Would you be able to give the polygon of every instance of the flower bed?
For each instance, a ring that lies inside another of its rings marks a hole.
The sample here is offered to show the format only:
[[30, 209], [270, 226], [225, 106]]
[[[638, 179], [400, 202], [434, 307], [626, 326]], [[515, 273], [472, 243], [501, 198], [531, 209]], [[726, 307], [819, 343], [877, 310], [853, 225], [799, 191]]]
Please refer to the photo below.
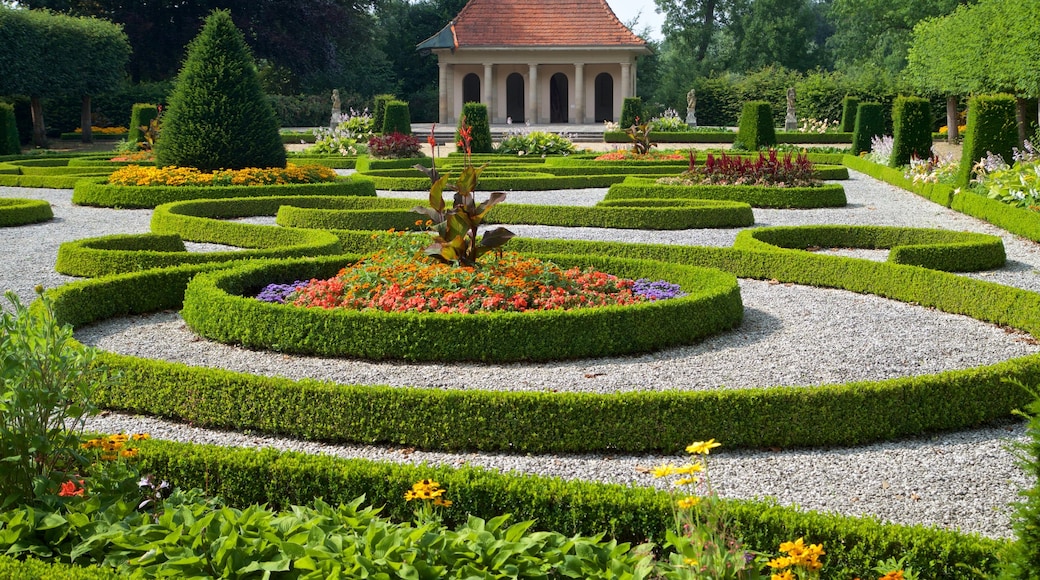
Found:
[[337, 174], [329, 168], [317, 165], [301, 166], [289, 164], [284, 168], [248, 168], [236, 170], [223, 170], [212, 172], [202, 172], [192, 167], [161, 167], [130, 165], [118, 169], [109, 176], [108, 184], [120, 186], [246, 186], [325, 183], [337, 180]]

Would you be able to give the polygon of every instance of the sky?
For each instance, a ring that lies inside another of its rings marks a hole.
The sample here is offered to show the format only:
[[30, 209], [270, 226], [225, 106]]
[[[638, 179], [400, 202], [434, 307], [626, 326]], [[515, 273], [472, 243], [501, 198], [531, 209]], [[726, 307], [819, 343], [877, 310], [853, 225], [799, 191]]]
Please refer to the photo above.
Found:
[[665, 15], [656, 13], [654, 0], [607, 0], [607, 3], [621, 21], [629, 25], [638, 14], [639, 18], [634, 32], [641, 33], [644, 28], [649, 25], [651, 29], [651, 39], [658, 40], [662, 39], [660, 28]]

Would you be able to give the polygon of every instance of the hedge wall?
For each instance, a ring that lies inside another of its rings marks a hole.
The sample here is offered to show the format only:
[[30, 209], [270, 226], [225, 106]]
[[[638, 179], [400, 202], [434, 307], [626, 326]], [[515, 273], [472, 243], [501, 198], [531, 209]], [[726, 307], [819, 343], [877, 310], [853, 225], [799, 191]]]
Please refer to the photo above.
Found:
[[0, 198], [0, 227], [18, 226], [46, 221], [53, 218], [53, 213], [50, 204], [44, 200], [38, 200], [14, 198]]
[[658, 184], [652, 180], [628, 177], [622, 183], [611, 185], [605, 198], [606, 200], [647, 198], [664, 199], [684, 198], [741, 201], [754, 207], [769, 208], [799, 208], [844, 207], [847, 202], [843, 187], [839, 184], [827, 184], [817, 187], [798, 187], [782, 188], [762, 186], [712, 185], [695, 185], [687, 186]]
[[72, 200], [75, 204], [91, 206], [126, 208], [153, 208], [158, 205], [182, 200], [284, 195], [312, 196], [316, 195], [375, 196], [375, 189], [370, 181], [348, 178], [342, 178], [334, 182], [325, 183], [252, 186], [128, 186], [110, 185], [105, 178], [92, 178], [77, 181], [74, 188]]

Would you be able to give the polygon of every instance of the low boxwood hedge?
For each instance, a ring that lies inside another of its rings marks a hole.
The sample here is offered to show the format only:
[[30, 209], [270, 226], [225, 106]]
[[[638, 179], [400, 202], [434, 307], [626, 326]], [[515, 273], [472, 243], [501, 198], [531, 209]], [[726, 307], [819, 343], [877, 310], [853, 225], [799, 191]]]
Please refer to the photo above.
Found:
[[952, 272], [966, 272], [1002, 268], [1006, 259], [1002, 238], [991, 235], [930, 229], [894, 227], [825, 225], [821, 226], [776, 227], [758, 228], [739, 232], [733, 247], [744, 249], [761, 249], [766, 246], [802, 250], [810, 248], [845, 248], [890, 249], [888, 262], [911, 265]]
[[[736, 132], [710, 132], [706, 131], [684, 132], [652, 132], [650, 134], [651, 141], [659, 143], [733, 143], [736, 137]], [[840, 144], [852, 142], [852, 133], [809, 133], [776, 131], [776, 139], [778, 143], [803, 144]], [[632, 141], [624, 131], [606, 131], [603, 140], [607, 143], [628, 143]]]
[[315, 195], [330, 196], [375, 196], [375, 189], [370, 181], [342, 178], [334, 182], [322, 183], [255, 186], [123, 186], [107, 184], [107, 178], [94, 178], [75, 183], [72, 202], [80, 205], [125, 208], [151, 208], [166, 203], [191, 199], [205, 199], [262, 196], [311, 196]]
[[839, 184], [827, 184], [817, 187], [795, 187], [783, 188], [763, 186], [729, 185], [692, 185], [688, 186], [659, 184], [649, 179], [628, 177], [622, 183], [611, 185], [605, 197], [605, 200], [646, 198], [669, 199], [677, 198], [727, 200], [748, 203], [753, 207], [768, 208], [802, 208], [843, 207], [847, 203], [843, 186]]
[[[269, 450], [242, 449], [147, 440], [140, 444], [140, 468], [183, 488], [200, 487], [237, 507], [263, 503], [277, 509], [312, 503], [314, 496], [334, 505], [365, 495], [367, 504], [383, 507], [383, 515], [402, 522], [413, 519], [412, 507], [401, 499], [413, 482], [428, 478], [438, 481], [454, 504], [443, 512], [447, 525], [463, 524], [469, 515], [486, 519], [509, 513], [515, 521], [535, 520], [535, 530], [551, 530], [566, 534], [596, 535], [605, 532], [620, 542], [661, 541], [674, 524], [670, 495], [644, 487], [577, 481], [531, 475], [505, 474], [483, 468], [401, 464]], [[807, 543], [822, 543], [825, 551], [825, 578], [874, 578], [873, 568], [880, 560], [901, 558], [924, 578], [975, 579], [975, 571], [992, 574], [997, 568], [997, 556], [1009, 546], [1008, 542], [932, 528], [886, 524], [870, 518], [845, 517], [780, 506], [771, 501], [725, 500], [721, 507], [748, 548], [770, 552], [782, 543], [804, 536]]]
[[[489, 177], [480, 177], [479, 190], [524, 191], [535, 191], [563, 189], [606, 187], [624, 180], [625, 175], [584, 175], [567, 176], [533, 175], [526, 173], [513, 176]], [[386, 177], [369, 173], [359, 173], [357, 178], [371, 181], [375, 189], [393, 191], [417, 191], [428, 190], [431, 184], [429, 178], [423, 176], [411, 177]]]
[[47, 188], [52, 189], [72, 189], [81, 181], [85, 179], [106, 179], [111, 172], [102, 170], [88, 173], [77, 173], [70, 175], [26, 175], [22, 174], [16, 175], [0, 174], [0, 186], [15, 187]]
[[429, 313], [399, 313], [337, 309], [302, 308], [261, 302], [250, 297], [269, 283], [286, 283], [301, 279], [328, 278], [353, 261], [340, 257], [237, 266], [227, 270], [198, 275], [186, 288], [182, 316], [195, 333], [219, 341], [300, 354], [422, 361], [485, 361], [490, 362], [539, 361], [639, 353], [690, 343], [738, 325], [744, 312], [734, 276], [713, 270], [646, 261], [557, 255], [545, 257], [564, 267], [591, 267], [627, 278], [665, 279], [680, 284], [687, 296], [620, 307], [466, 315]]
[[362, 154], [357, 156], [355, 164], [355, 169], [360, 172], [383, 170], [412, 168], [418, 164], [428, 167], [432, 166], [434, 162], [434, 158], [426, 157], [395, 159], [384, 159], [374, 158], [366, 154]]
[[354, 169], [356, 164], [357, 156], [327, 155], [293, 154], [291, 153], [287, 156], [289, 161], [298, 165], [318, 165], [335, 169]]
[[53, 212], [49, 203], [44, 200], [40, 200], [16, 198], [0, 198], [0, 227], [18, 226], [46, 221], [53, 218]]

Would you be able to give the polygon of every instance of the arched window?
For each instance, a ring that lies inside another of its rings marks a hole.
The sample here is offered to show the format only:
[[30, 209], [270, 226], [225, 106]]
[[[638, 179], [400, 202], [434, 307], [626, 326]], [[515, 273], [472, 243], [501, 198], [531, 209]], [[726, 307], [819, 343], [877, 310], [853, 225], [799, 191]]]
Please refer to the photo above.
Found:
[[603, 72], [597, 75], [594, 82], [595, 91], [594, 102], [595, 102], [594, 113], [595, 122], [614, 121], [614, 104], [613, 77], [608, 73]]
[[525, 92], [524, 87], [525, 83], [522, 75], [514, 72], [509, 75], [506, 80], [506, 112], [508, 117], [515, 123], [525, 123]]
[[462, 82], [462, 87], [463, 103], [476, 102], [480, 102], [481, 98], [480, 78], [476, 73], [470, 73], [465, 75]]
[[568, 82], [567, 76], [562, 73], [556, 73], [551, 76], [550, 81], [550, 123], [567, 123], [569, 119]]

